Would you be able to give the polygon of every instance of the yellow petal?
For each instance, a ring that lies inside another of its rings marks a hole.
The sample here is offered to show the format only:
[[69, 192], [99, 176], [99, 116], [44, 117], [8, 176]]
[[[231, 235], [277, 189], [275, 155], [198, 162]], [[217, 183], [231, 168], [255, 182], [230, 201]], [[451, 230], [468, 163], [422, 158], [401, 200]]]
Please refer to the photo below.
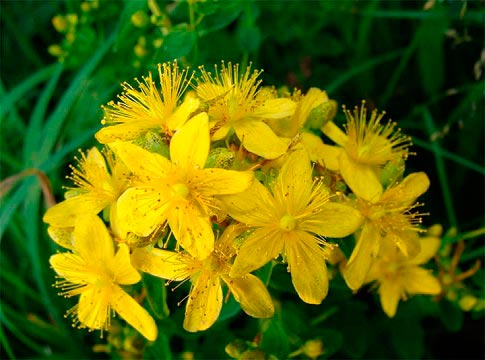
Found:
[[300, 128], [304, 126], [311, 111], [319, 105], [328, 100], [328, 97], [325, 91], [317, 88], [310, 88], [303, 98], [299, 101], [296, 110], [294, 118], [296, 122]]
[[[80, 323], [84, 326], [90, 329], [108, 329], [109, 320], [111, 315], [110, 310], [110, 298], [112, 294], [111, 287], [93, 287], [93, 288], [83, 292], [80, 297], [77, 312], [77, 316]], [[112, 288], [117, 288], [114, 285]]]
[[349, 206], [343, 204], [332, 202], [326, 202], [321, 208], [318, 213], [306, 219], [302, 222], [301, 227], [304, 230], [327, 237], [341, 238], [349, 235], [355, 232], [359, 228], [363, 221], [363, 218], [360, 212]]
[[426, 236], [421, 239], [420, 243], [421, 245], [421, 250], [416, 257], [409, 260], [410, 263], [415, 264], [425, 264], [436, 255], [440, 247], [441, 243], [441, 239], [436, 237]]
[[137, 138], [146, 132], [153, 130], [161, 130], [160, 125], [155, 124], [148, 122], [144, 119], [141, 121], [131, 121], [126, 123], [122, 123], [110, 126], [106, 126], [99, 130], [95, 135], [96, 139], [102, 144], [108, 144], [120, 140], [125, 141], [129, 141]]
[[278, 98], [276, 99], [269, 99], [265, 101], [263, 105], [255, 109], [251, 114], [251, 116], [268, 119], [277, 119], [291, 116], [294, 114], [296, 107], [296, 103], [290, 99], [284, 98]]
[[116, 312], [129, 324], [144, 336], [144, 337], [150, 341], [155, 341], [158, 334], [157, 326], [154, 320], [146, 310], [136, 301], [129, 295], [119, 287], [114, 287], [112, 291], [111, 300], [111, 305]]
[[439, 281], [433, 276], [429, 270], [415, 266], [408, 266], [402, 275], [402, 280], [405, 291], [410, 294], [423, 294], [436, 295], [441, 292], [441, 286]]
[[97, 215], [83, 215], [77, 219], [73, 234], [73, 244], [76, 251], [84, 260], [90, 263], [105, 264], [109, 263], [114, 257], [114, 247], [113, 240], [102, 220]]
[[362, 164], [360, 164], [350, 159], [346, 152], [342, 152], [339, 161], [341, 175], [354, 194], [360, 198], [371, 201], [377, 201], [381, 196], [383, 189], [377, 176], [372, 167]]
[[417, 198], [428, 190], [430, 183], [428, 176], [423, 172], [419, 172], [417, 173], [413, 173], [408, 175], [402, 182], [395, 186], [388, 189], [382, 196], [381, 201], [394, 201], [400, 203], [404, 205], [411, 205], [415, 202]]
[[395, 316], [400, 298], [402, 290], [399, 283], [400, 282], [388, 281], [383, 283], [379, 287], [379, 293], [382, 307], [384, 312], [391, 318]]
[[224, 139], [230, 131], [231, 127], [229, 124], [224, 124], [213, 133], [212, 137], [212, 141], [218, 141]]
[[248, 188], [254, 179], [254, 175], [252, 171], [240, 171], [228, 170], [217, 168], [205, 168], [207, 169], [202, 169], [196, 172], [192, 180], [193, 180], [197, 187], [197, 191], [205, 195], [220, 195], [240, 193]]
[[200, 331], [208, 329], [217, 319], [220, 313], [222, 306], [223, 295], [219, 276], [215, 276], [211, 272], [205, 271], [199, 275], [193, 284], [187, 304], [183, 326], [186, 331], [193, 332]]
[[91, 163], [96, 166], [100, 168], [103, 173], [108, 173], [108, 170], [104, 156], [101, 153], [96, 147], [93, 147], [87, 151], [87, 162]]
[[299, 150], [291, 153], [282, 167], [273, 191], [275, 198], [282, 197], [279, 202], [287, 204], [289, 211], [295, 213], [307, 206], [310, 200], [310, 196], [312, 192], [313, 179], [312, 178], [312, 170], [309, 158], [306, 151]]
[[49, 226], [47, 230], [48, 233], [51, 238], [54, 242], [60, 246], [71, 250], [73, 249], [72, 240], [73, 227], [59, 227]]
[[174, 236], [182, 247], [194, 257], [200, 260], [207, 258], [214, 249], [214, 235], [209, 217], [202, 214], [191, 204], [187, 202], [184, 204], [178, 205], [174, 210], [169, 212], [168, 217], [168, 221], [171, 230]]
[[265, 318], [272, 317], [274, 313], [274, 306], [271, 297], [262, 281], [257, 277], [251, 274], [245, 276], [240, 278], [232, 278], [228, 276], [223, 276], [223, 280], [228, 286], [234, 297], [240, 304], [243, 310], [249, 315], [258, 318]]
[[321, 138], [311, 133], [307, 132], [301, 132], [301, 141], [310, 158], [310, 160], [321, 165], [325, 165], [328, 169], [333, 170], [338, 170], [338, 157], [342, 150], [340, 147], [332, 146], [324, 144]]
[[167, 199], [167, 191], [164, 191], [150, 187], [137, 187], [129, 189], [122, 194], [118, 200], [117, 205], [117, 225], [122, 233], [132, 232], [140, 236], [148, 236], [156, 229], [163, 227], [167, 216], [166, 211], [168, 206]]
[[83, 194], [69, 198], [55, 205], [48, 209], [43, 218], [43, 221], [54, 227], [70, 227], [74, 226], [77, 217], [84, 214], [89, 214], [96, 215], [107, 206], [109, 205], [109, 200], [98, 197], [92, 194]]
[[281, 252], [283, 248], [283, 240], [280, 233], [271, 228], [261, 228], [255, 230], [249, 237], [245, 239], [243, 244], [239, 250], [237, 257], [231, 269], [230, 276], [234, 278], [244, 276], [250, 272], [263, 266], [271, 260], [276, 258]]
[[345, 269], [343, 273], [346, 282], [350, 289], [355, 290], [359, 289], [362, 285], [367, 276], [370, 267], [376, 256], [379, 249], [379, 243], [381, 239], [378, 229], [370, 224], [364, 224], [361, 234], [358, 237], [357, 242]]
[[339, 145], [343, 147], [345, 147], [348, 141], [347, 135], [332, 121], [329, 121], [321, 128], [322, 132], [327, 136], [334, 142]]
[[340, 164], [339, 159], [341, 155], [344, 151], [343, 149], [337, 146], [332, 146], [324, 144], [318, 148], [318, 162], [323, 161], [324, 165], [330, 170], [335, 171], [340, 170]]
[[317, 239], [304, 232], [294, 232], [294, 236], [288, 237], [285, 243], [285, 247], [288, 264], [291, 274], [292, 282], [298, 294], [303, 301], [310, 304], [320, 304], [327, 295], [328, 291], [328, 278], [326, 265], [322, 250], [318, 244]]
[[172, 163], [183, 168], [189, 168], [196, 167], [203, 168], [208, 157], [210, 144], [210, 139], [207, 113], [200, 113], [191, 119], [182, 127], [176, 132], [172, 138], [170, 146], [170, 155]]
[[164, 177], [171, 168], [172, 166], [169, 160], [159, 154], [153, 153], [138, 146], [127, 142], [117, 141], [109, 144], [110, 147], [116, 154], [126, 165], [131, 171], [142, 178], [151, 178], [158, 179]]
[[288, 140], [278, 137], [271, 129], [268, 125], [261, 121], [254, 119], [250, 120], [242, 120], [234, 123], [234, 129], [244, 148], [253, 153], [267, 159], [274, 159], [285, 153], [289, 144]]
[[[49, 262], [58, 275], [64, 278], [68, 281], [74, 284], [94, 283], [98, 279], [98, 275], [94, 273], [88, 273], [86, 270], [86, 266], [80, 266], [80, 264], [84, 264], [84, 260], [78, 255], [71, 253], [58, 253], [50, 257]], [[83, 288], [69, 291], [69, 295], [73, 296], [83, 292]]]
[[188, 268], [188, 263], [184, 259], [183, 255], [176, 252], [153, 248], [135, 248], [131, 256], [131, 263], [139, 270], [161, 278], [173, 281], [181, 281], [185, 279], [198, 269]]
[[166, 120], [168, 128], [171, 130], [178, 130], [187, 120], [192, 113], [198, 108], [200, 104], [200, 100], [196, 98], [191, 96], [187, 96], [180, 106], [176, 109], [174, 113]]
[[226, 204], [228, 213], [234, 218], [240, 222], [249, 225], [262, 226], [268, 223], [272, 215], [270, 210], [275, 207], [274, 200], [267, 188], [258, 181], [254, 180], [246, 191], [235, 195], [231, 195], [221, 196], [222, 201]]
[[141, 276], [140, 275], [133, 266], [130, 261], [130, 252], [129, 247], [125, 244], [120, 244], [117, 252], [113, 260], [110, 265], [110, 269], [118, 284], [127, 285], [135, 284], [141, 280]]

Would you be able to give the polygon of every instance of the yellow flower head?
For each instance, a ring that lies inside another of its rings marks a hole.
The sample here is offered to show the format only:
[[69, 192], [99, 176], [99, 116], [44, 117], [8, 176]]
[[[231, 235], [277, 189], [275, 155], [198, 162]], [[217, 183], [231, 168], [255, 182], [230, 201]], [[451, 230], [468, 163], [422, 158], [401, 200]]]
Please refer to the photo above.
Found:
[[77, 217], [82, 214], [91, 214], [95, 215], [104, 209], [108, 209], [112, 215], [114, 210], [111, 205], [115, 203], [121, 193], [127, 188], [129, 181], [129, 171], [123, 163], [117, 159], [111, 151], [105, 148], [101, 153], [97, 148], [93, 147], [85, 154], [81, 152], [81, 159], [78, 159], [79, 167], [71, 167], [72, 171], [70, 178], [73, 182], [75, 186], [69, 188], [65, 195], [66, 199], [59, 203], [48, 209], [43, 218], [44, 221], [50, 225], [49, 232], [51, 236], [59, 245], [70, 248], [67, 234], [72, 231], [64, 229], [73, 227]]
[[156, 86], [151, 73], [141, 81], [138, 81], [138, 90], [127, 83], [122, 84], [124, 92], [118, 96], [119, 102], [112, 101], [104, 109], [105, 114], [102, 124], [107, 126], [100, 130], [96, 135], [98, 141], [105, 144], [118, 140], [132, 140], [149, 131], [153, 131], [171, 136], [173, 132], [186, 122], [189, 117], [199, 107], [199, 101], [191, 96], [186, 97], [182, 104], [178, 104], [180, 99], [189, 85], [193, 75], [188, 73], [188, 70], [180, 70], [176, 62], [172, 63], [165, 63], [158, 66], [160, 81], [160, 91]]
[[417, 233], [421, 231], [418, 226], [421, 222], [421, 214], [412, 210], [420, 204], [415, 204], [416, 199], [429, 188], [429, 179], [424, 172], [409, 174], [403, 181], [388, 188], [379, 199], [373, 202], [359, 198], [357, 202], [358, 208], [365, 219], [362, 230], [358, 236], [357, 242], [344, 272], [345, 279], [350, 288], [354, 290], [358, 289], [362, 284], [374, 258], [379, 255], [381, 245], [387, 246], [390, 241], [405, 257], [414, 258], [420, 252], [420, 245]]
[[192, 282], [185, 313], [184, 328], [192, 332], [206, 330], [217, 320], [222, 307], [223, 296], [221, 281], [225, 283], [243, 309], [248, 315], [259, 318], [273, 317], [274, 309], [270, 295], [261, 280], [252, 274], [246, 274], [233, 278], [229, 276], [232, 261], [235, 251], [232, 244], [236, 236], [241, 232], [239, 226], [229, 226], [215, 243], [214, 251], [204, 260], [200, 260], [187, 253], [169, 251], [155, 248], [135, 249], [132, 256], [132, 262], [140, 270], [171, 281], [183, 281], [188, 280]]
[[441, 291], [440, 281], [432, 275], [430, 271], [425, 269], [420, 266], [429, 261], [437, 252], [440, 246], [440, 239], [435, 237], [426, 237], [421, 239], [421, 251], [415, 258], [409, 259], [403, 255], [394, 245], [381, 252], [381, 254], [372, 265], [367, 277], [366, 282], [376, 282], [383, 310], [390, 317], [394, 317], [398, 306], [399, 300], [406, 300], [408, 295], [419, 294], [438, 295]]
[[133, 144], [122, 142], [115, 142], [110, 145], [135, 175], [136, 186], [125, 191], [118, 201], [117, 210], [120, 229], [124, 232], [132, 232], [140, 236], [148, 236], [154, 231], [163, 227], [167, 221], [170, 229], [181, 246], [194, 256], [203, 259], [213, 251], [214, 239], [210, 217], [221, 213], [217, 196], [241, 192], [249, 186], [253, 178], [252, 172], [244, 172], [213, 168], [204, 168], [209, 152], [210, 140], [207, 113], [202, 113], [189, 120], [173, 137], [170, 144], [170, 160], [156, 153], [152, 153]]
[[271, 192], [261, 183], [254, 181], [251, 187], [241, 194], [228, 196], [223, 198], [228, 207], [228, 213], [235, 219], [253, 229], [252, 233], [243, 241], [231, 272], [231, 276], [238, 276], [254, 270], [282, 254], [286, 257], [294, 286], [300, 297], [307, 303], [318, 304], [326, 297], [328, 289], [328, 280], [325, 261], [329, 246], [321, 237], [344, 237], [354, 232], [361, 224], [362, 218], [358, 211], [348, 206], [330, 201], [329, 193], [321, 182], [314, 182], [309, 158], [305, 151], [294, 151], [288, 158], [271, 187]]
[[79, 328], [97, 329], [103, 331], [109, 329], [112, 310], [117, 313], [144, 336], [149, 340], [154, 341], [157, 336], [157, 328], [155, 322], [145, 309], [122, 289], [119, 285], [133, 285], [141, 280], [140, 275], [130, 263], [129, 250], [125, 244], [120, 245], [116, 254], [113, 241], [102, 221], [96, 215], [87, 215], [77, 218], [73, 234], [73, 252], [51, 255], [50, 264], [57, 274], [66, 280], [57, 281], [55, 286], [62, 289], [62, 295], [68, 297], [80, 295], [79, 303], [68, 312], [74, 319]]
[[402, 159], [406, 159], [409, 153], [408, 149], [411, 144], [411, 138], [402, 134], [395, 124], [389, 121], [386, 125], [380, 124], [385, 112], [378, 114], [377, 110], [373, 111], [368, 120], [367, 111], [364, 101], [361, 107], [355, 107], [353, 113], [344, 107], [344, 111], [347, 118], [346, 135], [331, 121], [322, 127], [322, 131], [339, 146], [332, 150], [328, 148], [325, 157], [327, 166], [332, 170], [339, 170], [348, 186], [359, 196], [368, 200], [374, 199], [380, 196], [383, 190], [379, 178], [380, 169], [388, 162], [398, 162]]
[[[209, 116], [212, 122], [213, 140], [224, 139], [232, 128], [244, 147], [249, 151], [268, 159], [273, 159], [283, 154], [288, 146], [288, 141], [278, 137], [273, 131], [263, 120], [268, 119], [281, 119], [292, 115], [296, 106], [292, 100], [285, 98], [278, 99], [267, 96], [267, 92], [259, 93], [258, 88], [261, 82], [258, 78], [261, 72], [256, 70], [251, 74], [249, 65], [244, 73], [240, 76], [238, 63], [234, 66], [230, 63], [226, 66], [223, 61], [220, 72], [217, 67], [215, 76], [201, 67], [202, 76], [197, 80], [196, 91], [201, 100], [207, 103]], [[262, 137], [266, 141], [261, 141]]]

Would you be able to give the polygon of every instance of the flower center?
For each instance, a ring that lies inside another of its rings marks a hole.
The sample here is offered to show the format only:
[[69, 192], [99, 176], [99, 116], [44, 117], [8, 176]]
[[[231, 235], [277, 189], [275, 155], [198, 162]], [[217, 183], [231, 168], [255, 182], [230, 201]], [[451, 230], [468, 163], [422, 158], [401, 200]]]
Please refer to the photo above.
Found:
[[290, 215], [284, 215], [280, 220], [280, 228], [286, 231], [290, 231], [294, 229], [296, 225], [296, 221], [294, 217]]
[[173, 185], [172, 188], [175, 194], [175, 197], [186, 198], [189, 193], [189, 189], [186, 184], [182, 183], [177, 183]]

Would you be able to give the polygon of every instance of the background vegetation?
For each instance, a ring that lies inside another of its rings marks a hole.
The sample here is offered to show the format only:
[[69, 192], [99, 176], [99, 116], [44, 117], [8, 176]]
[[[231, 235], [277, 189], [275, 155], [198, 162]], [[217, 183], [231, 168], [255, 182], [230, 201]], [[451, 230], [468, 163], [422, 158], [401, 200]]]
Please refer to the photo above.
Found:
[[[156, 0], [42, 1], [1, 1], [0, 108], [1, 123], [0, 162], [1, 180], [0, 243], [1, 288], [0, 329], [1, 358], [113, 358], [142, 356], [146, 358], [228, 358], [238, 347], [247, 348], [257, 343], [262, 352], [281, 358], [307, 356], [297, 351], [308, 339], [322, 339], [324, 346], [323, 358], [483, 358], [484, 348], [484, 310], [464, 312], [458, 305], [463, 290], [484, 302], [484, 267], [473, 276], [454, 284], [453, 292], [437, 303], [417, 296], [400, 305], [397, 316], [391, 320], [384, 315], [375, 294], [366, 287], [353, 296], [339, 277], [332, 282], [329, 297], [319, 306], [305, 305], [295, 295], [284, 271], [275, 267], [269, 287], [273, 296], [279, 300], [277, 314], [273, 320], [261, 321], [243, 316], [233, 301], [226, 304], [218, 323], [206, 332], [191, 334], [182, 331], [183, 307], [175, 305], [184, 291], [160, 295], [159, 340], [145, 349], [142, 340], [119, 322], [107, 338], [73, 328], [63, 314], [74, 302], [58, 296], [51, 286], [55, 277], [47, 258], [57, 250], [41, 220], [48, 198], [42, 191], [48, 177], [56, 199], [61, 200], [69, 166], [78, 149], [94, 144], [93, 134], [101, 127], [101, 107], [121, 91], [120, 83], [156, 70], [156, 64], [177, 58], [182, 65], [210, 67], [223, 59], [264, 69], [263, 84], [308, 90], [312, 85], [326, 90], [331, 98], [350, 107], [365, 99], [370, 106], [386, 110], [389, 117], [398, 122], [404, 132], [413, 136], [416, 155], [409, 159], [407, 171], [426, 171], [433, 185], [423, 199], [429, 212], [424, 221], [426, 226], [438, 223], [445, 229], [442, 254], [449, 259], [457, 242], [463, 240], [466, 248], [460, 258], [457, 273], [467, 270], [484, 257], [484, 63], [484, 2], [463, 0], [399, 1], [168, 1]], [[231, 343], [233, 351], [225, 352], [226, 345]]]

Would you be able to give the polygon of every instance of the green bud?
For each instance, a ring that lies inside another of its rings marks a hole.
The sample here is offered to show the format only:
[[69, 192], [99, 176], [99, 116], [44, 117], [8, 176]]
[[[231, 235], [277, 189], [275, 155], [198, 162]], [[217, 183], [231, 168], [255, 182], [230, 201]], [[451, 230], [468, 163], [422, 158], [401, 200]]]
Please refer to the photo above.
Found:
[[206, 162], [205, 167], [210, 168], [218, 168], [229, 169], [233, 165], [235, 158], [234, 151], [224, 148], [215, 148], [210, 151], [208, 158]]
[[154, 131], [150, 131], [138, 137], [133, 143], [143, 148], [152, 152], [157, 153], [169, 159], [169, 146], [165, 142], [161, 135]]
[[311, 110], [305, 123], [305, 127], [311, 129], [319, 129], [329, 121], [333, 120], [337, 113], [337, 102], [333, 100], [329, 100], [322, 103]]
[[380, 181], [384, 188], [386, 188], [394, 183], [399, 179], [402, 178], [405, 168], [405, 164], [403, 159], [401, 159], [397, 162], [391, 162], [386, 163], [381, 172]]

